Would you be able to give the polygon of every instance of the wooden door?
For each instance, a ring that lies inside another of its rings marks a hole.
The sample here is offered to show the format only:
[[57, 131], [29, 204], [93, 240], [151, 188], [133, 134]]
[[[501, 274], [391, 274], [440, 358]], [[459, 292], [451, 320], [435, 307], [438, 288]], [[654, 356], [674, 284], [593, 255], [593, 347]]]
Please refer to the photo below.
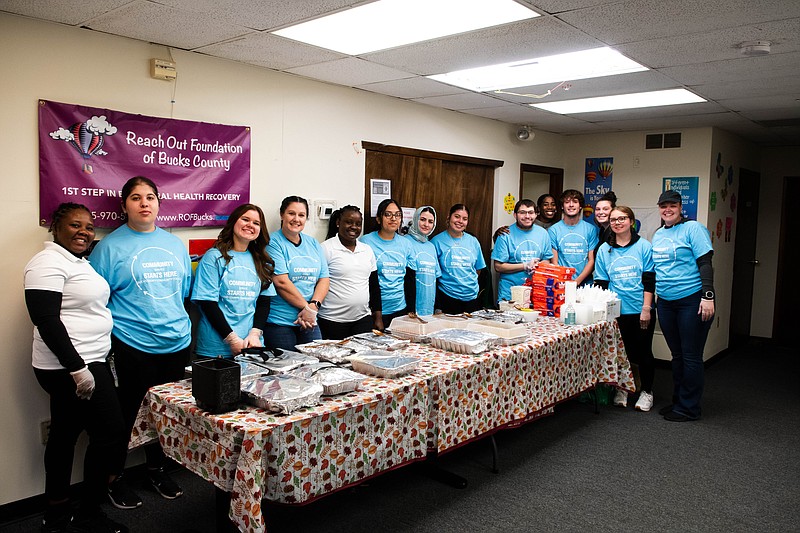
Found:
[[391, 197], [401, 203], [401, 207], [417, 207], [430, 204], [437, 212], [437, 224], [434, 234], [444, 231], [450, 207], [457, 203], [463, 203], [469, 208], [470, 216], [467, 231], [471, 232], [480, 242], [487, 264], [490, 264], [493, 209], [494, 170], [504, 162], [449, 154], [439, 153], [367, 142], [361, 142], [366, 151], [365, 184], [365, 213], [364, 234], [377, 230], [377, 223], [371, 215], [370, 179], [383, 179], [391, 181]]

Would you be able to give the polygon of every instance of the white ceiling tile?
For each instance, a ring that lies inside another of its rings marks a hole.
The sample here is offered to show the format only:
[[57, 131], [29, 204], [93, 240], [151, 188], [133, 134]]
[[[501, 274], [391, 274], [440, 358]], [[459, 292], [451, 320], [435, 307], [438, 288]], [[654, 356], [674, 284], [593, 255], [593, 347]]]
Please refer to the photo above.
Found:
[[771, 42], [772, 54], [778, 54], [800, 51], [800, 18], [786, 20], [728, 28], [716, 31], [656, 39], [626, 44], [615, 47], [620, 52], [652, 68], [701, 63], [705, 64], [710, 62], [745, 58], [738, 44], [747, 41], [766, 40]]
[[212, 24], [208, 23], [207, 17], [200, 13], [181, 10], [144, 1], [138, 1], [89, 21], [86, 25], [92, 29], [136, 39], [189, 50], [229, 39], [248, 33], [252, 30], [218, 21]]
[[313, 18], [354, 5], [362, 4], [364, 0], [271, 0], [267, 2], [260, 0], [159, 0], [159, 3], [184, 10], [200, 12], [231, 23], [259, 30], [273, 30], [296, 22]]
[[268, 33], [253, 33], [240, 38], [199, 48], [194, 51], [210, 55], [260, 66], [272, 69], [282, 70], [348, 57], [339, 53], [299, 43]]
[[365, 84], [406, 78], [414, 76], [412, 74], [365, 61], [359, 58], [347, 57], [347, 58], [321, 63], [287, 69], [288, 72], [302, 76], [351, 87], [360, 86]]
[[92, 18], [117, 8], [132, 1], [130, 0], [86, 0], [79, 2], [71, 2], [40, 0], [0, 0], [0, 10], [21, 15], [72, 25], [78, 25]]
[[360, 85], [357, 88], [399, 98], [408, 99], [447, 95], [468, 93], [469, 91], [456, 87], [438, 82], [425, 77], [414, 77], [404, 79]]
[[460, 94], [437, 96], [413, 99], [414, 101], [428, 105], [454, 110], [462, 110], [484, 108], [499, 106], [506, 106], [507, 103], [482, 94], [470, 92]]
[[785, 76], [789, 73], [800, 74], [800, 52], [791, 52], [784, 54], [772, 54], [768, 56], [752, 57], [743, 57], [736, 59], [691, 65], [685, 65], [658, 69], [659, 72], [672, 79], [678, 80], [688, 86], [697, 86], [709, 83], [736, 83], [745, 79], [765, 79]]
[[571, 28], [551, 17], [539, 17], [533, 19], [424, 42], [389, 50], [362, 55], [367, 60], [422, 75], [438, 74], [463, 69], [522, 60], [599, 47], [601, 43], [584, 33]]
[[619, 3], [597, 6], [561, 14], [557, 17], [573, 26], [586, 32], [611, 45], [674, 36], [702, 33], [735, 26], [800, 17], [800, 2], [792, 0], [628, 0]]

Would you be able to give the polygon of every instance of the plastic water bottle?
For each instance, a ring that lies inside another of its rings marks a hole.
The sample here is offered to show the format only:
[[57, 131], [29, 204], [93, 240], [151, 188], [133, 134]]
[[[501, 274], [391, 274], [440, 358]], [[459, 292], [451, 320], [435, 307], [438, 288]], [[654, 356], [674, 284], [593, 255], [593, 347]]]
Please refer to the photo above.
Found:
[[573, 305], [570, 303], [566, 306], [564, 324], [567, 325], [576, 325], [576, 314]]

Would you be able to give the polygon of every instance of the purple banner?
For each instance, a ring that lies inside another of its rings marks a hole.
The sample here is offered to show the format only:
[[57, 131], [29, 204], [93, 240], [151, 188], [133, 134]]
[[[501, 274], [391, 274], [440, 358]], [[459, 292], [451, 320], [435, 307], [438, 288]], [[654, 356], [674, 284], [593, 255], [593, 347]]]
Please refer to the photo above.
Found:
[[103, 109], [39, 100], [40, 225], [49, 226], [53, 211], [62, 202], [80, 202], [93, 210], [96, 227], [117, 227], [122, 223], [120, 190], [129, 178], [139, 175], [150, 178], [158, 185], [161, 201], [157, 225], [163, 227], [221, 226], [235, 207], [250, 200], [250, 128], [144, 116]]

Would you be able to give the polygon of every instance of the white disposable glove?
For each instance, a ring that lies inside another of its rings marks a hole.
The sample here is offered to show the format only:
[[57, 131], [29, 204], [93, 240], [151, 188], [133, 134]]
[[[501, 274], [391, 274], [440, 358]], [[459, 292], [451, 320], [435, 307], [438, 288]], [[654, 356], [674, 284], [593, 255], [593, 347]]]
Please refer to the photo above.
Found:
[[261, 338], [263, 331], [257, 328], [252, 328], [247, 336], [244, 340], [244, 348], [253, 347], [262, 347]]
[[534, 258], [525, 264], [525, 270], [526, 274], [530, 274], [535, 270], [538, 265], [540, 261], [540, 259], [536, 258]]
[[317, 312], [307, 305], [298, 313], [298, 317], [295, 323], [297, 324], [304, 330], [310, 329], [314, 327], [316, 323]]
[[224, 342], [229, 345], [230, 350], [233, 355], [237, 355], [241, 353], [243, 348], [245, 347], [244, 340], [239, 337], [236, 333], [232, 331], [225, 337]]
[[69, 372], [76, 384], [76, 395], [81, 399], [86, 400], [90, 399], [95, 388], [95, 381], [94, 377], [86, 365], [85, 367], [77, 371]]

